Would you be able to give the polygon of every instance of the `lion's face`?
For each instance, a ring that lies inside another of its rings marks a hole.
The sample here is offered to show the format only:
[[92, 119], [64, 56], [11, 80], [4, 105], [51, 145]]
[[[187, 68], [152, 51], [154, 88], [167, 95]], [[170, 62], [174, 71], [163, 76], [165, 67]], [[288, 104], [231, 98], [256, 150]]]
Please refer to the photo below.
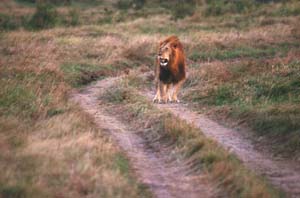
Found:
[[168, 64], [173, 53], [172, 46], [169, 45], [171, 44], [164, 44], [166, 45], [162, 45], [159, 49], [158, 58], [159, 63], [161, 67], [166, 67]]

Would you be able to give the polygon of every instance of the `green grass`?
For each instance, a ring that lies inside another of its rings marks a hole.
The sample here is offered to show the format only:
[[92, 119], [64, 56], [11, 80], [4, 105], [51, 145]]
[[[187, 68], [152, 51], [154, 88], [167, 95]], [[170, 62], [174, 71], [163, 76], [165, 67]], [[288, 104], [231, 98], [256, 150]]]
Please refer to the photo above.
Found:
[[299, 142], [300, 136], [300, 111], [299, 107], [300, 99], [300, 72], [299, 74], [300, 65], [300, 61], [295, 61], [288, 64], [282, 64], [270, 65], [263, 66], [257, 62], [258, 70], [254, 75], [252, 70], [249, 65], [241, 65], [231, 66], [231, 78], [225, 82], [221, 83], [214, 87], [209, 89], [206, 96], [201, 95], [201, 92], [191, 92], [186, 95], [185, 98], [194, 102], [199, 105], [205, 105], [215, 108], [222, 109], [229, 109], [228, 113], [233, 119], [244, 120], [260, 135], [266, 135], [272, 139], [277, 138], [286, 147], [279, 147], [289, 152], [297, 152], [300, 148]]
[[53, 105], [51, 97], [49, 94], [54, 86], [62, 82], [62, 79], [53, 72], [49, 71], [43, 72], [39, 74], [34, 73], [29, 71], [27, 72], [15, 70], [4, 70], [2, 74], [2, 78], [0, 80], [0, 85], [2, 88], [0, 91], [0, 104], [1, 114], [6, 116], [10, 115], [14, 115], [20, 117], [26, 118], [30, 118], [37, 117], [39, 113], [41, 113], [42, 109], [46, 109], [48, 105], [49, 106]]
[[226, 60], [242, 58], [265, 58], [277, 56], [284, 56], [291, 49], [300, 47], [299, 46], [299, 44], [295, 43], [289, 43], [283, 42], [285, 43], [279, 43], [274, 46], [271, 45], [267, 46], [256, 47], [248, 46], [242, 46], [231, 49], [230, 48], [222, 47], [226, 49], [224, 49], [216, 48], [218, 49], [207, 50], [203, 52], [202, 50], [200, 51], [192, 50], [195, 52], [193, 52], [189, 55], [189, 59], [196, 61], [220, 60], [222, 61]]
[[[198, 15], [197, 22], [204, 22], [210, 19], [210, 25], [198, 25], [197, 29], [207, 31], [216, 30], [216, 29], [224, 31], [224, 29], [229, 30], [233, 29], [243, 30], [248, 28], [257, 26], [261, 16], [266, 16], [279, 18], [291, 16], [298, 16], [300, 8], [299, 3], [295, 1], [290, 1], [287, 3], [267, 3], [253, 2], [250, 0], [242, 0], [237, 2], [233, 1], [209, 1], [195, 4], [195, 1], [186, 1], [184, 5], [180, 0], [176, 1], [167, 1], [163, 2], [157, 1], [146, 2], [140, 1], [130, 1], [130, 0], [114, 2], [106, 1], [62, 1], [52, 0], [46, 1], [48, 5], [44, 6], [31, 0], [17, 0], [15, 1], [25, 9], [34, 7], [38, 8], [35, 13], [25, 14], [18, 16], [11, 14], [0, 16], [0, 27], [8, 31], [22, 28], [26, 28], [30, 30], [40, 30], [45, 28], [64, 27], [84, 25], [111, 24], [116, 24], [121, 22], [130, 21], [140, 18], [147, 18], [161, 14], [169, 15], [173, 22], [177, 20], [184, 20], [188, 17]], [[147, 34], [160, 32], [166, 34], [183, 33], [190, 30], [186, 24], [175, 27], [169, 24], [167, 28], [154, 25], [139, 28], [142, 32]], [[97, 7], [98, 12], [91, 12], [88, 16], [85, 10]], [[68, 12], [55, 12], [60, 8], [64, 8]], [[41, 7], [47, 8], [42, 10]]]
[[114, 165], [117, 170], [125, 177], [127, 178], [129, 182], [133, 185], [137, 185], [137, 190], [140, 198], [147, 198], [152, 197], [151, 193], [150, 192], [149, 187], [143, 184], [137, 184], [135, 179], [132, 174], [132, 171], [129, 160], [126, 158], [124, 154], [119, 153], [115, 155], [114, 161]]
[[5, 87], [1, 90], [1, 94], [0, 104], [1, 112], [7, 114], [13, 114], [15, 115], [22, 114], [24, 117], [33, 115], [37, 110], [36, 101], [36, 97], [34, 93], [29, 89], [21, 85], [11, 85]]
[[76, 63], [66, 63], [61, 65], [61, 70], [63, 71], [65, 80], [69, 84], [74, 87], [79, 87], [83, 85], [85, 85], [95, 80], [105, 76], [109, 75], [114, 72], [114, 67], [108, 65], [106, 66], [94, 65], [88, 64], [82, 63], [84, 64]]
[[0, 25], [1, 29], [6, 30], [15, 30], [19, 25], [17, 21], [17, 19], [13, 18], [13, 17], [6, 14], [2, 14], [1, 12], [0, 17]]
[[0, 190], [1, 191], [0, 194], [1, 194], [5, 197], [10, 198], [25, 198], [26, 196], [26, 192], [22, 186], [3, 186]]
[[250, 0], [232, 1], [225, 1], [211, 0], [213, 1], [208, 1], [206, 4], [204, 12], [204, 15], [208, 16], [212, 15], [213, 16], [218, 16], [223, 15], [229, 13], [239, 13], [251, 11], [255, 9], [258, 5], [257, 3]]
[[129, 172], [129, 168], [130, 168], [128, 159], [126, 159], [123, 155], [119, 154], [118, 153], [115, 157], [115, 161], [114, 165], [117, 167], [115, 168], [121, 172], [121, 174], [122, 174], [126, 176], [128, 176]]
[[293, 4], [289, 5], [288, 3], [283, 5], [283, 6], [275, 10], [271, 13], [271, 16], [279, 17], [286, 16], [296, 16], [300, 15], [300, 12], [299, 1], [298, 4], [294, 4], [293, 6]]

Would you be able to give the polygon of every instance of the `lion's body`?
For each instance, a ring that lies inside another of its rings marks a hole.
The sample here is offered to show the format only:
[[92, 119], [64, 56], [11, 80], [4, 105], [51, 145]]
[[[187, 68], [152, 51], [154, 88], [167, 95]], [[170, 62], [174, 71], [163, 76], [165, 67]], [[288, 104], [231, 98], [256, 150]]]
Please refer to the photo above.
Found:
[[[179, 89], [185, 80], [186, 78], [186, 68], [185, 57], [182, 45], [178, 38], [175, 36], [171, 36], [166, 39], [159, 44], [158, 54], [156, 67], [155, 72], [157, 91], [154, 100], [159, 102], [162, 100], [165, 102], [170, 101], [174, 101], [178, 102], [177, 96]], [[171, 88], [173, 85], [173, 93], [171, 93]]]

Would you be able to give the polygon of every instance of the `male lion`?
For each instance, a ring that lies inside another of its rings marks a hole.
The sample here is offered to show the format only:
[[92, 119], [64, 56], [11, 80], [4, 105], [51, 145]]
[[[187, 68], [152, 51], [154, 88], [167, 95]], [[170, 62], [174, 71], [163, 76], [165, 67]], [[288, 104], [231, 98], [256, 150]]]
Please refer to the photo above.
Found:
[[[156, 81], [156, 94], [152, 102], [179, 102], [177, 95], [180, 88], [184, 82], [186, 78], [186, 68], [185, 57], [182, 45], [177, 36], [170, 36], [159, 44], [158, 54], [156, 61], [155, 77]], [[172, 85], [173, 87], [173, 93], [172, 90]]]

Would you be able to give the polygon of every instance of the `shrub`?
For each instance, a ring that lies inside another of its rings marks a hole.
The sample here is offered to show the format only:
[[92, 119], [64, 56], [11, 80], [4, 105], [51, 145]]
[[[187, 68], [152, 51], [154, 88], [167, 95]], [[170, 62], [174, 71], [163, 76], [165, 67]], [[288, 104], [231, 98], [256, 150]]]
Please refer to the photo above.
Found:
[[32, 29], [42, 29], [54, 27], [56, 25], [57, 25], [59, 20], [57, 11], [56, 11], [55, 7], [50, 4], [46, 4], [40, 3], [42, 4], [37, 4], [36, 11], [30, 20], [28, 26]]

